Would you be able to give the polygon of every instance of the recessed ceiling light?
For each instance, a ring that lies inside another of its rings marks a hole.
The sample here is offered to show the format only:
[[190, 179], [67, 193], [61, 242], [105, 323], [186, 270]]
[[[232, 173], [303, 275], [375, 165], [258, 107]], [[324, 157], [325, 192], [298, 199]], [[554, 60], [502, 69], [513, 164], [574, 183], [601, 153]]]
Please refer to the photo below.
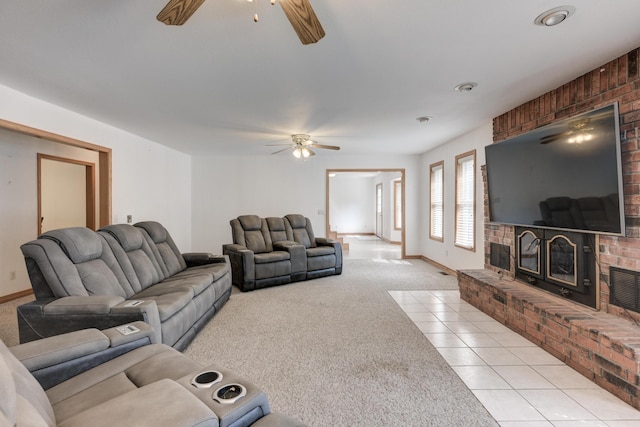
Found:
[[561, 6], [546, 11], [539, 15], [534, 21], [535, 25], [546, 26], [554, 26], [559, 24], [564, 21], [575, 12], [575, 7], [571, 6]]
[[477, 85], [477, 83], [473, 82], [467, 82], [459, 84], [453, 88], [457, 91], [460, 92], [468, 92], [474, 89]]
[[428, 122], [433, 118], [430, 116], [421, 116], [415, 119], [421, 123]]

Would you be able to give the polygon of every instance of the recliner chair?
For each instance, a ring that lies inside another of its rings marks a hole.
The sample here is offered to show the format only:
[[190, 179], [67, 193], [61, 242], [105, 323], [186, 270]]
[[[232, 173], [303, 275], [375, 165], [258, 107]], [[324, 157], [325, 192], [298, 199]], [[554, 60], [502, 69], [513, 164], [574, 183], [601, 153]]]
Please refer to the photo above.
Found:
[[[272, 413], [266, 394], [254, 385], [222, 368], [204, 368], [191, 359], [167, 345], [155, 343], [152, 328], [144, 322], [137, 322], [105, 330], [86, 329], [35, 341], [9, 348], [0, 340], [0, 426], [25, 426], [105, 427], [131, 425], [143, 427], [222, 427], [239, 426], [270, 427], [299, 427], [304, 425], [286, 416]], [[245, 394], [233, 402], [216, 401], [217, 390], [229, 384], [237, 384], [244, 387]], [[200, 374], [213, 369], [220, 373], [220, 382], [214, 386], [196, 381]]]
[[285, 216], [285, 225], [288, 240], [297, 242], [305, 247], [306, 256], [307, 260], [306, 277], [308, 279], [332, 275], [339, 275], [342, 271], [342, 248], [340, 242], [331, 239], [320, 237], [315, 237], [310, 219], [300, 214], [290, 214]]

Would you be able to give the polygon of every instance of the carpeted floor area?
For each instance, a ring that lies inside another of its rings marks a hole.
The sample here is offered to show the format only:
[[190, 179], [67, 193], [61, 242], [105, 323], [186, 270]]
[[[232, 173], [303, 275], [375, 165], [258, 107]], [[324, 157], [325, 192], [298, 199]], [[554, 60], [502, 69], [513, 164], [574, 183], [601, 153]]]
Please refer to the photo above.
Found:
[[455, 277], [441, 275], [438, 270], [426, 263], [412, 260], [410, 264], [384, 263], [367, 260], [346, 260], [343, 275], [324, 278], [245, 293], [234, 293], [230, 301], [196, 338], [185, 352], [203, 365], [214, 364], [232, 369], [263, 388], [267, 392], [274, 410], [288, 414], [311, 426], [491, 426], [498, 425], [444, 360], [388, 294], [388, 290], [458, 289]]
[[[495, 421], [388, 293], [389, 290], [416, 290], [457, 289], [456, 277], [443, 275], [430, 264], [417, 260], [402, 263], [347, 259], [341, 275], [243, 293], [235, 289], [231, 299], [184, 352], [204, 366], [216, 365], [231, 369], [265, 390], [275, 411], [285, 413], [311, 426], [498, 426]], [[0, 338], [10, 346], [18, 343], [15, 307], [33, 298], [26, 297], [0, 306]]]

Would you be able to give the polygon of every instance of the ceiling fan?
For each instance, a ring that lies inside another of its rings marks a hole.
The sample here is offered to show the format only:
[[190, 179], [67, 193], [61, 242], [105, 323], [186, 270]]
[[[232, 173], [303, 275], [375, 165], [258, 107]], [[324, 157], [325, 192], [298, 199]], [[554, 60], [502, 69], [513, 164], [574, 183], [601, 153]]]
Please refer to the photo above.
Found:
[[558, 140], [567, 138], [567, 142], [572, 143], [579, 143], [590, 140], [593, 136], [588, 132], [595, 128], [590, 127], [591, 118], [583, 118], [585, 119], [576, 120], [568, 123], [568, 128], [566, 131], [550, 135], [545, 136], [540, 139], [540, 144], [547, 144]]
[[340, 146], [325, 145], [316, 143], [315, 141], [311, 140], [309, 135], [305, 134], [295, 134], [291, 135], [292, 141], [291, 143], [267, 144], [267, 146], [279, 146], [286, 145], [286, 147], [271, 154], [277, 154], [288, 150], [292, 150], [292, 154], [297, 158], [306, 158], [316, 155], [312, 148], [328, 149], [333, 150], [340, 150]]
[[[310, 0], [278, 0], [279, 3], [298, 36], [303, 44], [308, 44], [315, 43], [324, 37], [325, 33], [309, 1]], [[157, 16], [157, 20], [168, 25], [183, 25], [201, 5], [205, 0], [170, 0], [160, 13]], [[276, 0], [271, 0], [272, 6]]]

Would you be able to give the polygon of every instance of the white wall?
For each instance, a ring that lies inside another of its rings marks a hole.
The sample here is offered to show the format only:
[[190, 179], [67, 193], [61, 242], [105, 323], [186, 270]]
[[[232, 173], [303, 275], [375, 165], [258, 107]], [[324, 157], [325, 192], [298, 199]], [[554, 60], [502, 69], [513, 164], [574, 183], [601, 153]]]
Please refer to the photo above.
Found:
[[371, 234], [375, 232], [375, 185], [371, 176], [364, 176], [357, 172], [340, 172], [330, 179], [330, 229], [339, 233], [364, 233]]
[[[422, 155], [421, 167], [424, 190], [420, 200], [424, 214], [421, 219], [422, 231], [421, 252], [425, 257], [455, 270], [462, 269], [484, 268], [484, 229], [483, 206], [483, 188], [481, 170], [481, 166], [485, 164], [484, 147], [492, 143], [492, 122], [487, 124], [461, 137]], [[476, 149], [476, 250], [472, 251], [461, 248], [454, 245], [455, 213], [455, 156]], [[439, 161], [444, 161], [444, 242], [439, 242], [429, 238], [429, 204], [430, 196], [429, 179], [430, 165]]]
[[[125, 222], [127, 213], [133, 215], [134, 222], [145, 220], [156, 220], [165, 225], [181, 250], [188, 251], [191, 247], [191, 158], [187, 155], [116, 128], [21, 93], [0, 85], [0, 118], [113, 149], [112, 176], [112, 223]], [[37, 216], [36, 191], [36, 151], [67, 157], [80, 153], [76, 149], [46, 142], [3, 130], [0, 145], [0, 297], [30, 288], [30, 284], [19, 247], [23, 243], [36, 237], [37, 232], [35, 220]], [[10, 273], [16, 271], [16, 280], [10, 280]]]
[[242, 157], [226, 156], [195, 156], [192, 163], [193, 177], [193, 249], [220, 252], [223, 243], [232, 243], [229, 220], [243, 214], [255, 214], [261, 216], [281, 216], [291, 213], [299, 213], [309, 216], [317, 236], [325, 236], [326, 169], [406, 169], [407, 238], [406, 245], [406, 255], [420, 255], [419, 235], [421, 203], [418, 198], [420, 181], [420, 155], [402, 156], [377, 155], [359, 156], [337, 155], [327, 157], [320, 154], [304, 162], [295, 159], [289, 155], [246, 156]]

